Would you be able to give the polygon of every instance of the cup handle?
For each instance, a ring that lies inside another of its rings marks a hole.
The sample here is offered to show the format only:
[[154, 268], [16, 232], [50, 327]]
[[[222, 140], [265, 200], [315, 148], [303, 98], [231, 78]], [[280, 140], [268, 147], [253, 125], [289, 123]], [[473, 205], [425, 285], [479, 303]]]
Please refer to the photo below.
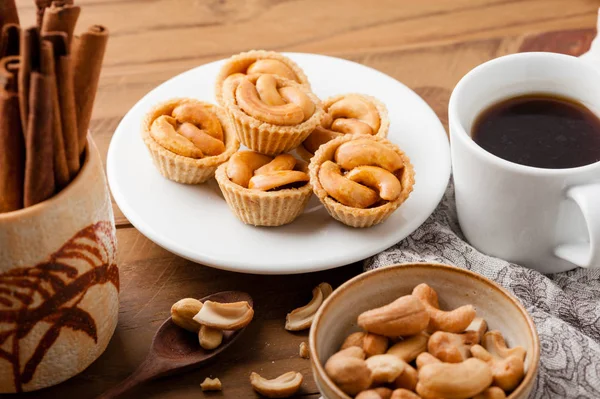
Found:
[[590, 268], [600, 268], [600, 184], [589, 184], [570, 188], [566, 193], [566, 197], [574, 201], [579, 207], [585, 219], [589, 235], [589, 244], [561, 244], [555, 248], [554, 253], [557, 257], [561, 258], [581, 267]]

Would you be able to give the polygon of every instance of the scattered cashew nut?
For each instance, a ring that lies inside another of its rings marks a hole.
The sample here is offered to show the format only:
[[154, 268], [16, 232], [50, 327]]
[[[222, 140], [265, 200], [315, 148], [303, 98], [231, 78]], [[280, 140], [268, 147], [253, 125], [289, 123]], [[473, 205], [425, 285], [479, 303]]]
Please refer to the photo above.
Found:
[[423, 366], [419, 371], [418, 376], [419, 380], [416, 387], [416, 391], [422, 398], [427, 399], [445, 398], [448, 399], [465, 399], [470, 398], [482, 392], [491, 385], [493, 379], [491, 370], [487, 363], [475, 358], [470, 358], [465, 361], [460, 363], [436, 363]]
[[469, 326], [476, 316], [475, 308], [471, 305], [465, 305], [451, 311], [443, 311], [439, 309], [439, 305], [437, 293], [430, 287], [423, 282], [413, 289], [413, 295], [420, 299], [425, 306], [430, 316], [430, 320], [428, 328], [428, 332], [442, 331], [454, 333], [458, 333], [462, 332]]
[[331, 379], [341, 390], [349, 395], [355, 395], [369, 388], [373, 382], [371, 372], [364, 359], [365, 355], [364, 351], [360, 348], [356, 347], [351, 347], [338, 352], [330, 357], [325, 364], [325, 370], [327, 374]]
[[292, 396], [299, 390], [303, 380], [302, 373], [291, 371], [280, 376], [274, 379], [269, 380], [262, 377], [258, 374], [252, 371], [250, 378], [250, 382], [254, 390], [264, 396], [271, 398], [286, 398]]
[[210, 327], [222, 330], [238, 330], [248, 325], [252, 320], [254, 313], [253, 308], [245, 301], [230, 303], [222, 303], [210, 301], [206, 301], [199, 312], [195, 315], [193, 319], [200, 324]]
[[469, 331], [459, 334], [449, 333], [441, 331], [436, 331], [430, 338], [427, 345], [428, 352], [437, 358], [444, 362], [453, 363], [459, 363], [472, 356], [470, 350], [479, 340], [479, 334], [475, 331]]
[[395, 344], [388, 349], [387, 353], [392, 354], [398, 357], [406, 362], [410, 362], [417, 358], [417, 356], [427, 350], [427, 345], [429, 336], [426, 332], [423, 332], [407, 338]]
[[223, 334], [222, 330], [209, 327], [205, 325], [201, 325], [199, 332], [199, 342], [201, 347], [206, 350], [212, 350], [216, 348], [221, 345], [223, 338]]
[[358, 317], [358, 325], [367, 331], [377, 334], [390, 337], [403, 336], [408, 336], [418, 334], [426, 328], [429, 322], [429, 315], [421, 301], [416, 297], [412, 295], [406, 295], [387, 305], [361, 313]]
[[308, 359], [310, 358], [310, 352], [308, 346], [305, 342], [301, 342], [299, 348], [299, 355], [301, 358]]
[[317, 311], [325, 300], [333, 291], [331, 286], [327, 283], [321, 283], [312, 290], [313, 297], [308, 304], [300, 308], [298, 308], [287, 314], [286, 319], [285, 329], [291, 331], [298, 331], [310, 328], [313, 319]]
[[381, 199], [389, 201], [394, 201], [400, 196], [402, 189], [401, 183], [395, 175], [383, 168], [372, 166], [358, 166], [348, 172], [345, 176], [348, 179], [371, 188], [377, 190]]
[[200, 311], [203, 305], [201, 301], [193, 298], [183, 298], [171, 306], [171, 317], [173, 322], [178, 326], [196, 334], [200, 329], [201, 325], [192, 318]]
[[212, 379], [207, 377], [206, 377], [204, 381], [200, 384], [202, 391], [220, 391], [222, 390], [222, 386], [221, 381], [217, 378]]

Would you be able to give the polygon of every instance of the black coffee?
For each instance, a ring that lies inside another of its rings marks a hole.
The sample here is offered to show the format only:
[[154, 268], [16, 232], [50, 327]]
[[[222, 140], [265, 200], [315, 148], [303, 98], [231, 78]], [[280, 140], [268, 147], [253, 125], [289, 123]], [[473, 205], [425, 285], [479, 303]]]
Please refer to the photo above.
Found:
[[509, 161], [524, 165], [542, 168], [558, 169], [582, 166], [600, 161], [600, 119], [583, 105], [576, 101], [566, 98], [543, 94], [531, 94], [505, 100], [491, 106], [480, 114], [473, 125], [472, 137], [475, 142], [490, 153]]

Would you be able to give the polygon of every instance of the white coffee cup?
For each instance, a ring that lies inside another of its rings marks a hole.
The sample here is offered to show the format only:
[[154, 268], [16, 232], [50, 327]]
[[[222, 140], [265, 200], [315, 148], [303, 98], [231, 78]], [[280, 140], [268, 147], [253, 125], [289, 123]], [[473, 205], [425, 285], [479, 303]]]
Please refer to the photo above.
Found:
[[600, 115], [600, 70], [576, 57], [552, 53], [536, 52], [504, 56], [482, 64], [465, 75], [453, 90], [449, 105], [449, 121], [453, 170], [459, 223], [468, 241], [476, 248], [484, 253], [533, 268], [543, 273], [552, 273], [569, 270], [578, 267], [600, 267], [600, 162], [570, 169], [547, 169], [525, 166], [507, 161], [488, 152], [476, 144], [470, 137], [472, 126], [477, 116], [489, 106], [502, 100], [529, 93], [547, 93], [560, 95], [577, 100], [597, 115]]

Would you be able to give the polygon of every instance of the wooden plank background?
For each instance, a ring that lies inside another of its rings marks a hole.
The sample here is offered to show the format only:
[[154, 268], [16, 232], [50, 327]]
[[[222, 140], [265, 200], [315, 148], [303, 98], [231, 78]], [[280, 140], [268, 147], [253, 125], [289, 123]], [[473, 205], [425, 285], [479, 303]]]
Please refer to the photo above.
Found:
[[[447, 104], [452, 88], [467, 71], [486, 60], [512, 52], [544, 50], [578, 55], [587, 49], [593, 36], [599, 0], [358, 0], [354, 1], [332, 0], [75, 0], [83, 8], [77, 32], [93, 24], [105, 24], [112, 32], [90, 128], [104, 158], [112, 135], [122, 117], [149, 90], [173, 76], [193, 67], [251, 49], [321, 53], [349, 59], [377, 69], [401, 81], [421, 95], [447, 125]], [[298, 358], [298, 344], [307, 340], [307, 333], [290, 334], [283, 329], [285, 313], [309, 300], [312, 287], [324, 280], [336, 286], [362, 271], [359, 264], [304, 276], [248, 276], [207, 268], [176, 257], [151, 242], [134, 229], [115, 205], [118, 236], [121, 285], [119, 326], [106, 352], [83, 373], [58, 386], [23, 396], [41, 398], [67, 397], [92, 398], [124, 378], [142, 361], [156, 329], [169, 314], [170, 305], [180, 298], [188, 296], [200, 297], [212, 292], [234, 289], [247, 290], [255, 299], [256, 317], [242, 339], [210, 366], [184, 375], [152, 382], [131, 393], [129, 397], [160, 398], [203, 398], [198, 384], [209, 374], [221, 378], [225, 391], [204, 396], [235, 398], [256, 398], [248, 382], [249, 373], [254, 370], [271, 378], [291, 369], [304, 373], [305, 380], [300, 396], [310, 398], [319, 398], [307, 360]], [[35, 10], [32, 0], [17, 0], [23, 25], [33, 24]]]

